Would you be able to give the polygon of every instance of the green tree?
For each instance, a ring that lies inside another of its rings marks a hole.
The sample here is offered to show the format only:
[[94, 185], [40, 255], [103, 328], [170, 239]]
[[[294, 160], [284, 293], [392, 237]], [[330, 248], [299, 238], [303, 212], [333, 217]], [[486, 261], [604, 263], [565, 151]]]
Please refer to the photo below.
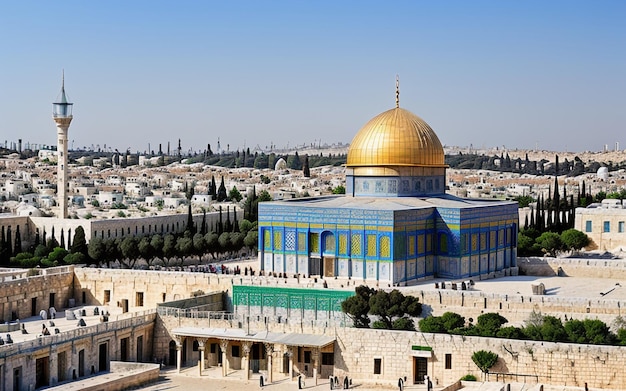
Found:
[[261, 191], [261, 192], [258, 197], [258, 201], [260, 202], [264, 202], [271, 201], [272, 199], [272, 198], [268, 191], [265, 190]]
[[224, 181], [224, 177], [222, 176], [220, 185], [217, 192], [217, 201], [220, 202], [224, 201], [227, 197], [227, 193]]
[[361, 328], [368, 328], [370, 323], [370, 319], [368, 315], [370, 309], [369, 302], [370, 298], [374, 295], [375, 289], [362, 285], [355, 289], [355, 295], [350, 297], [343, 301], [341, 305], [342, 311], [348, 315], [352, 319], [354, 327]]
[[198, 261], [200, 262], [202, 261], [202, 257], [206, 252], [207, 248], [205, 239], [203, 234], [197, 233], [193, 236], [192, 240], [193, 248], [193, 252], [197, 257], [198, 255]]
[[543, 341], [556, 342], [563, 342], [567, 341], [568, 336], [566, 331], [560, 319], [553, 316], [544, 316], [542, 325], [541, 326], [541, 338]]
[[162, 238], [164, 237], [159, 234], [154, 234], [150, 239], [150, 245], [152, 249], [152, 253], [153, 259], [156, 258], [162, 258], [163, 254], [164, 239]]
[[70, 251], [72, 253], [80, 253], [88, 257], [88, 247], [85, 236], [85, 232], [83, 227], [79, 225], [75, 230]]
[[332, 189], [332, 194], [345, 194], [346, 192], [346, 190], [344, 186], [340, 185]]
[[243, 197], [239, 191], [234, 185], [233, 187], [228, 194], [228, 198], [232, 201], [236, 202], [240, 202], [241, 201]]
[[573, 228], [563, 231], [561, 234], [561, 240], [565, 249], [570, 250], [578, 251], [585, 247], [589, 245], [590, 241], [589, 237], [584, 233]]
[[451, 312], [446, 312], [441, 316], [441, 320], [445, 329], [445, 331], [449, 333], [456, 329], [464, 328], [465, 324], [465, 318], [458, 314]]
[[131, 236], [127, 236], [121, 241], [120, 248], [123, 258], [126, 259], [126, 262], [120, 262], [129, 269], [133, 268], [136, 262], [140, 255], [138, 245], [138, 241], [135, 237]]
[[87, 258], [83, 253], [77, 252], [75, 253], [70, 253], [66, 255], [63, 259], [64, 263], [69, 264], [80, 264], [84, 263], [86, 258]]
[[552, 232], [544, 232], [537, 238], [536, 243], [542, 250], [545, 254], [552, 257], [556, 257], [559, 252], [563, 250], [563, 244], [560, 235], [556, 233]]
[[472, 360], [483, 373], [484, 374], [488, 373], [489, 369], [493, 367], [496, 363], [498, 359], [498, 355], [490, 351], [480, 350], [472, 353]]
[[231, 251], [232, 247], [232, 243], [230, 239], [231, 233], [229, 232], [224, 232], [219, 235], [218, 239], [219, 247], [219, 252], [225, 254]]
[[89, 243], [87, 247], [89, 257], [94, 263], [99, 264], [104, 260], [106, 253], [106, 247], [104, 242], [102, 238], [92, 238]]
[[164, 237], [162, 251], [162, 258], [166, 267], [169, 262], [176, 254], [176, 239], [173, 235], [169, 234]]
[[144, 259], [149, 266], [154, 258], [154, 253], [153, 248], [151, 245], [151, 238], [144, 236], [139, 240], [138, 247], [140, 257]]
[[258, 231], [256, 230], [249, 230], [246, 234], [244, 238], [244, 244], [251, 252], [255, 249], [258, 244]]
[[476, 327], [478, 332], [480, 336], [489, 337], [494, 337], [497, 333], [502, 325], [509, 321], [498, 313], [487, 313], [479, 316], [478, 315]]
[[448, 332], [441, 317], [433, 316], [429, 316], [422, 319], [418, 322], [420, 332], [431, 333], [443, 333]]
[[513, 326], [509, 326], [507, 327], [502, 327], [497, 331], [496, 336], [496, 337], [500, 338], [511, 339], [515, 339], [520, 340], [525, 338], [524, 332], [521, 328]]
[[52, 252], [48, 254], [47, 259], [48, 262], [55, 266], [63, 264], [63, 260], [69, 253], [66, 249], [59, 247], [55, 247]]
[[[378, 328], [393, 329], [393, 325], [396, 318], [415, 317], [421, 315], [422, 307], [417, 298], [413, 296], [404, 296], [399, 290], [395, 289], [390, 292], [382, 290], [378, 290], [375, 294], [370, 297], [369, 304], [370, 309], [369, 313], [378, 317], [378, 321], [373, 327]], [[410, 322], [413, 327], [409, 330], [414, 330], [413, 322]]]
[[514, 200], [518, 202], [518, 204], [519, 208], [523, 208], [527, 207], [532, 203], [536, 202], [536, 201], [533, 197], [529, 196], [519, 196], [514, 198]]
[[180, 260], [182, 265], [185, 258], [193, 254], [194, 250], [193, 239], [185, 235], [180, 237], [176, 240], [176, 247], [175, 245], [176, 252]]

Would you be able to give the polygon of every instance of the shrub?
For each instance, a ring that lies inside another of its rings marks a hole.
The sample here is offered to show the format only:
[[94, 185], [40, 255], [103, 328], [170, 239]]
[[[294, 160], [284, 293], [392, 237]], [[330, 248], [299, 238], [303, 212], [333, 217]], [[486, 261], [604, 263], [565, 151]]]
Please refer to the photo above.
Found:
[[472, 360], [478, 367], [483, 373], [487, 373], [490, 368], [494, 366], [498, 359], [498, 355], [490, 351], [481, 350], [473, 353]]
[[475, 376], [471, 374], [468, 374], [464, 376], [459, 380], [464, 381], [475, 381], [477, 380], [476, 376]]

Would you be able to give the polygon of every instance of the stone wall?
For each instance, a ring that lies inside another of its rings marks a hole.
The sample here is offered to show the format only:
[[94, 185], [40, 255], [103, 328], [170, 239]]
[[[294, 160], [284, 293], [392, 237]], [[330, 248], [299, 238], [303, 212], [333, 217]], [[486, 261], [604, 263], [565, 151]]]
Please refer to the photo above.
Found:
[[[109, 302], [113, 305], [123, 306], [124, 300], [128, 302], [128, 311], [142, 310], [155, 307], [160, 303], [192, 297], [192, 292], [201, 291], [206, 293], [231, 290], [233, 276], [194, 272], [144, 271], [137, 270], [92, 268], [75, 268], [75, 291], [77, 297], [81, 297], [84, 291], [86, 302], [79, 301], [79, 304], [94, 305], [105, 305], [107, 290]], [[141, 297], [137, 294], [141, 292]]]
[[448, 311], [457, 313], [465, 317], [476, 320], [479, 315], [490, 312], [496, 312], [501, 314], [513, 325], [521, 325], [533, 311], [553, 315], [558, 317], [565, 315], [578, 319], [599, 319], [609, 324], [618, 316], [621, 315], [621, 308], [626, 308], [626, 301], [597, 298], [589, 299], [543, 295], [499, 294], [484, 293], [479, 291], [440, 290], [434, 290], [414, 291], [413, 294], [418, 297], [425, 306], [423, 315], [431, 314], [439, 316]]
[[[248, 328], [252, 330], [267, 330], [275, 332], [335, 335], [334, 354], [334, 367], [320, 366], [320, 376], [326, 379], [330, 373], [339, 377], [350, 376], [356, 383], [375, 384], [394, 387], [400, 377], [407, 376], [407, 385], [414, 384], [416, 377], [415, 361], [420, 357], [426, 360], [426, 372], [437, 387], [453, 384], [466, 374], [472, 374], [480, 379], [482, 374], [471, 358], [474, 352], [481, 350], [491, 351], [499, 355], [498, 363], [490, 370], [489, 380], [496, 381], [496, 373], [504, 373], [509, 375], [499, 375], [499, 381], [515, 381], [515, 374], [519, 375], [518, 380], [533, 383], [583, 387], [587, 383], [590, 388], [626, 389], [626, 374], [623, 370], [623, 364], [626, 360], [626, 350], [622, 347], [525, 341], [389, 330], [361, 329], [346, 327], [310, 327], [305, 324], [268, 324], [253, 322], [248, 325], [228, 320], [180, 318], [158, 316], [155, 328], [155, 355], [167, 354], [167, 346], [173, 338], [167, 331], [177, 327]], [[281, 369], [280, 360], [285, 347], [275, 346], [274, 369], [277, 374]], [[380, 360], [380, 374], [374, 374], [375, 360]], [[187, 362], [188, 367], [197, 364], [197, 359]], [[296, 368], [294, 373], [303, 372], [303, 368]]]
[[600, 259], [578, 258], [559, 258], [537, 257], [530, 257], [526, 258], [518, 258], [518, 266], [521, 274], [537, 276], [554, 276], [558, 275], [574, 277], [595, 278], [626, 279], [626, 260], [620, 259]]
[[[132, 389], [158, 380], [160, 372], [160, 365], [156, 364], [143, 364], [111, 361], [110, 366], [110, 372], [102, 375], [85, 379], [72, 384], [73, 387], [82, 391], [115, 391]], [[48, 391], [59, 391], [66, 390], [68, 386], [67, 383], [56, 387], [47, 388]]]
[[[151, 342], [154, 338], [153, 331], [156, 313], [153, 309], [152, 311], [130, 315], [125, 319], [103, 323], [23, 342], [0, 346], [0, 389], [5, 390], [14, 389], [14, 371], [19, 370], [22, 389], [34, 389], [37, 382], [37, 360], [41, 359], [48, 363], [48, 384], [52, 385], [108, 370], [110, 360], [121, 360], [121, 340], [127, 337], [128, 361], [152, 361], [153, 354]], [[83, 356], [82, 375], [80, 364], [79, 356]], [[140, 338], [143, 342], [141, 346], [137, 345]], [[100, 366], [103, 361], [106, 367]]]
[[[22, 270], [18, 272], [4, 272], [0, 277], [2, 281], [1, 286], [2, 292], [0, 296], [0, 321], [8, 321], [38, 315], [41, 310], [47, 310], [53, 306], [57, 309], [68, 307], [68, 300], [73, 297], [73, 266], [31, 270], [30, 271]], [[38, 275], [31, 275], [34, 271]], [[50, 302], [51, 298], [55, 302]]]

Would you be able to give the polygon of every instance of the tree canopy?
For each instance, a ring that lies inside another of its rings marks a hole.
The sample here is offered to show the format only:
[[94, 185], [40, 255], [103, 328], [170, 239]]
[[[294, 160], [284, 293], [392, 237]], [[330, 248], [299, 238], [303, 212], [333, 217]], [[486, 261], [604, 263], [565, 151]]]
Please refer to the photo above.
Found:
[[411, 317], [416, 317], [420, 315], [422, 311], [422, 305], [416, 297], [412, 296], [404, 296], [399, 290], [395, 289], [389, 292], [382, 290], [375, 291], [374, 289], [366, 286], [360, 286], [355, 289], [356, 295], [349, 298], [342, 302], [342, 311], [346, 313], [353, 321], [355, 327], [365, 328], [369, 327], [370, 321], [369, 315], [377, 316], [377, 320], [373, 324], [374, 328], [392, 329], [411, 330], [415, 330], [415, 326]]

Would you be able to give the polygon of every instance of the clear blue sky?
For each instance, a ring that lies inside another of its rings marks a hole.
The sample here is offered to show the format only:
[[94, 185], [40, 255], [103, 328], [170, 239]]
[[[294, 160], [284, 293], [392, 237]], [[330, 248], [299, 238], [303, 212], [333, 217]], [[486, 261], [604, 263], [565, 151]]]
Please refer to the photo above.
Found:
[[600, 150], [606, 144], [626, 149], [626, 1], [298, 1], [4, 1], [0, 3], [0, 140], [55, 144], [55, 128], [50, 109], [60, 90], [61, 74], [65, 68], [66, 91], [74, 104], [74, 120], [69, 131], [75, 147], [95, 145], [135, 150], [158, 149], [158, 143], [175, 148], [180, 137], [183, 150], [204, 148], [209, 142], [215, 152], [218, 136], [223, 147], [290, 146], [315, 142], [348, 142], [371, 117], [395, 106], [395, 74], [400, 74], [400, 105], [428, 121], [444, 145], [528, 148], [575, 151]]

